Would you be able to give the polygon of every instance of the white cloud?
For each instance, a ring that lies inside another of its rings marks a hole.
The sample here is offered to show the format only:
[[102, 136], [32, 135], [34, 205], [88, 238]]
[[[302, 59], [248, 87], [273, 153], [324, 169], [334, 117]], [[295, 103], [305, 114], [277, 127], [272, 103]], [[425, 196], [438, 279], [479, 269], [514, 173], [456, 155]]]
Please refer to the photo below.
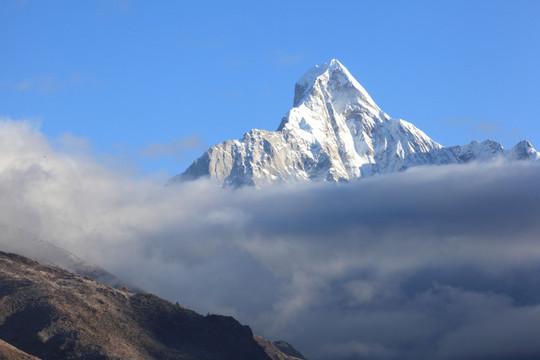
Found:
[[540, 165], [526, 162], [459, 165], [413, 169], [396, 175], [379, 176], [346, 185], [314, 184], [260, 189], [223, 189], [203, 180], [168, 187], [143, 179], [134, 180], [99, 163], [83, 151], [87, 145], [66, 137], [69, 146], [52, 146], [32, 123], [0, 121], [0, 214], [3, 223], [29, 231], [100, 265], [141, 287], [201, 312], [232, 314], [262, 335], [289, 340], [310, 359], [398, 359], [465, 358], [503, 354], [516, 357], [540, 353], [531, 333], [538, 333], [540, 256], [538, 215], [540, 211]]

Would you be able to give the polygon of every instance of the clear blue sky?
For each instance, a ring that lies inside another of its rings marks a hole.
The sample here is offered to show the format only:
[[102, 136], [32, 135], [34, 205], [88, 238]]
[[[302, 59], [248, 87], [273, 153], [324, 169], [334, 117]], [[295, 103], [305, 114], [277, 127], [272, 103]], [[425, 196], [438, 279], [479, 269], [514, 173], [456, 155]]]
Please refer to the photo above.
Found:
[[230, 138], [239, 138], [251, 128], [274, 130], [292, 104], [295, 81], [312, 66], [337, 57], [390, 116], [410, 121], [443, 145], [465, 144], [473, 140], [495, 139], [509, 148], [525, 137], [540, 149], [540, 1], [188, 1], [160, 1], [100, 0], [76, 1], [0, 0], [0, 116], [41, 122], [41, 131], [54, 140], [66, 133], [87, 138], [96, 154], [120, 156], [146, 173], [160, 171], [166, 174], [180, 173], [208, 146]]

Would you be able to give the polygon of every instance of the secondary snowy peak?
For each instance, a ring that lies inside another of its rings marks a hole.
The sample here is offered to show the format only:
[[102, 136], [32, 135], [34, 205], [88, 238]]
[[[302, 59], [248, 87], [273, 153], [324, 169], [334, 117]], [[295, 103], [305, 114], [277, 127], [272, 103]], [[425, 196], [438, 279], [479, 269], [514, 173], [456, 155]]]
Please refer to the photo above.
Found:
[[240, 140], [228, 140], [209, 149], [183, 173], [172, 178], [169, 183], [186, 179], [209, 177], [222, 184], [235, 186], [246, 185], [262, 186], [278, 182], [290, 182], [310, 180], [319, 180], [337, 182], [346, 181], [376, 174], [400, 171], [410, 167], [428, 164], [447, 164], [490, 159], [496, 156], [503, 156], [513, 159], [536, 159], [540, 157], [531, 144], [525, 141], [508, 151], [495, 141], [473, 142], [468, 145], [445, 148], [431, 139], [412, 124], [400, 119], [393, 119], [380, 109], [366, 91], [341, 63], [334, 59], [320, 66], [313, 67], [298, 80], [295, 86], [294, 106], [285, 114], [276, 132], [252, 129]]
[[515, 160], [540, 160], [540, 153], [538, 153], [530, 142], [526, 140], [522, 140], [511, 149], [509, 151], [509, 157]]

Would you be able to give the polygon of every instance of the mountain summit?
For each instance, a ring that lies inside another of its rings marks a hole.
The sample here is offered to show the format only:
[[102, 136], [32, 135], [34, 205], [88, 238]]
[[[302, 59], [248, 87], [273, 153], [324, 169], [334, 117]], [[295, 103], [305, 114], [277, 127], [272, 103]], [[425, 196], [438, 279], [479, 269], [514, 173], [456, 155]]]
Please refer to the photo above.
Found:
[[293, 108], [286, 114], [275, 132], [254, 129], [245, 134], [241, 140], [229, 140], [211, 147], [184, 172], [170, 179], [168, 184], [187, 179], [209, 177], [224, 185], [240, 186], [245, 185], [262, 186], [278, 182], [293, 182], [305, 180], [319, 180], [335, 182], [347, 181], [380, 173], [387, 173], [404, 170], [410, 167], [431, 164], [435, 165], [467, 162], [475, 160], [487, 160], [501, 155], [513, 159], [539, 159], [540, 155], [528, 141], [523, 141], [507, 152], [500, 144], [490, 140], [481, 143], [473, 142], [465, 146], [444, 147], [431, 139], [412, 124], [401, 119], [393, 119], [381, 110], [367, 92], [338, 60], [334, 59], [322, 65], [313, 67], [296, 83]]
[[360, 100], [362, 105], [368, 108], [376, 109], [376, 111], [381, 111], [371, 98], [367, 92], [338, 60], [334, 59], [320, 66], [316, 66], [311, 69], [300, 79], [296, 82], [295, 90], [294, 107], [299, 106], [304, 99], [310, 95], [314, 87], [324, 87], [328, 88], [332, 87], [333, 92], [337, 95], [340, 90], [350, 91], [354, 89], [355, 94], [358, 100]]

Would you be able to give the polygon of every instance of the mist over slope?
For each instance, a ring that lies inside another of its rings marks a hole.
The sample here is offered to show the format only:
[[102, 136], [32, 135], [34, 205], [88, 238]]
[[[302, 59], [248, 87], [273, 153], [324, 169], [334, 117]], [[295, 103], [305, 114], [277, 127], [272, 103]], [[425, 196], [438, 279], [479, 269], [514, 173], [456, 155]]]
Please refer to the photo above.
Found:
[[536, 162], [491, 162], [415, 168], [395, 174], [379, 175], [349, 184], [307, 183], [279, 187], [224, 189], [202, 179], [167, 188], [150, 180], [135, 180], [105, 166], [87, 154], [68, 150], [60, 151], [30, 123], [6, 120], [0, 122], [0, 212], [3, 222], [24, 229], [101, 266], [143, 288], [202, 313], [230, 314], [266, 338], [285, 338], [309, 359], [408, 359], [533, 358], [540, 354], [536, 336], [540, 331], [539, 249], [540, 167]]

